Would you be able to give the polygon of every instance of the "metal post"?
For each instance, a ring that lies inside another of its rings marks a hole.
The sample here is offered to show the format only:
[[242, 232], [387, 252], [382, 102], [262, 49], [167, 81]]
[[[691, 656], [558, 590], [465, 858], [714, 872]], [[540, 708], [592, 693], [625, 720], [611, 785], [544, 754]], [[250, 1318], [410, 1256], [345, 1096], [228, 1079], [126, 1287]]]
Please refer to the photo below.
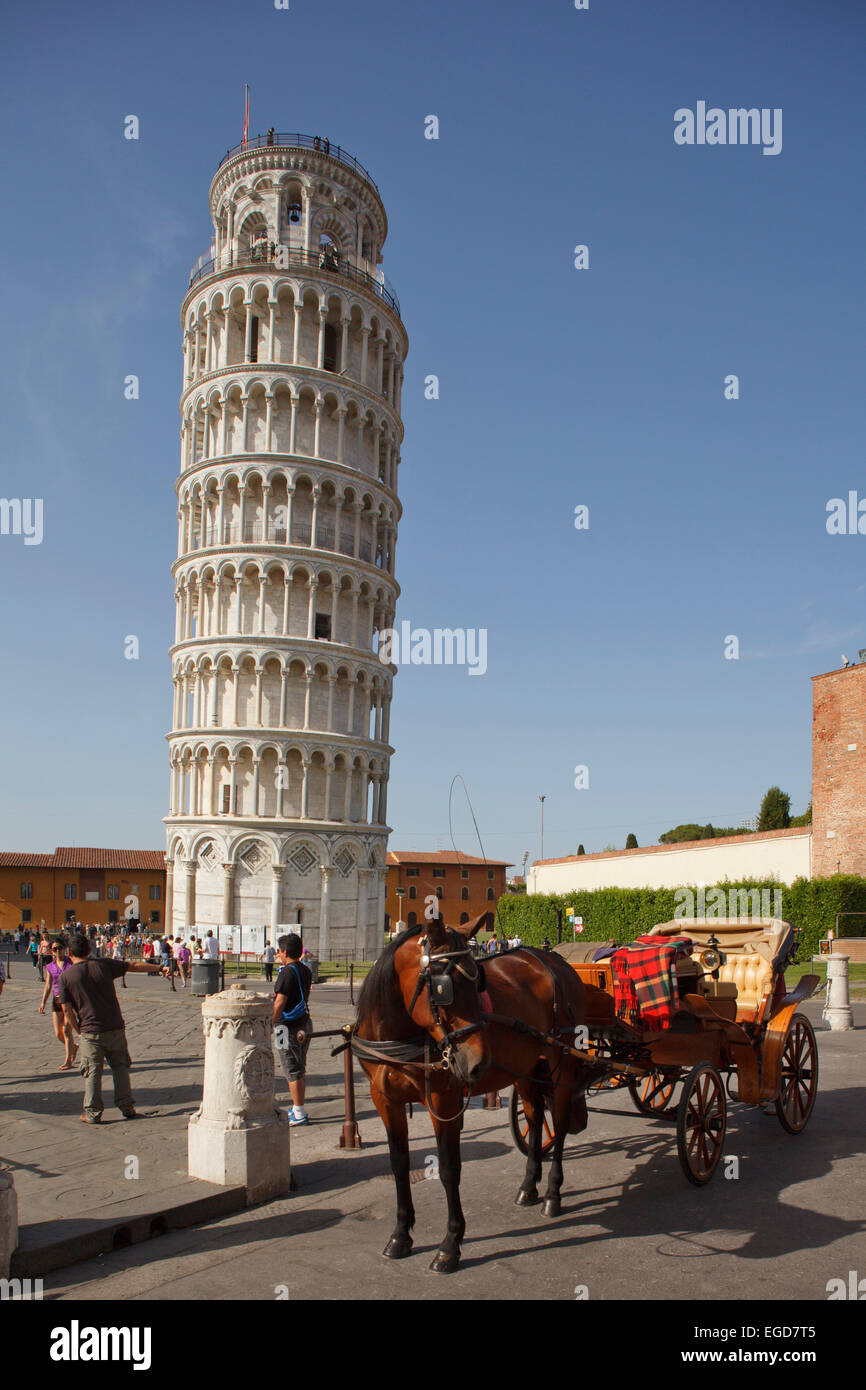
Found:
[[[353, 1056], [350, 1045], [345, 1047], [344, 1055], [345, 1117], [339, 1147], [345, 1149], [361, 1148], [362, 1144], [356, 1120], [354, 1087]], [[341, 1030], [348, 1044], [351, 1037], [353, 1025], [347, 1025]]]
[[354, 964], [350, 962], [349, 969], [349, 1002], [354, 1006], [354, 994], [353, 990], [354, 978]]

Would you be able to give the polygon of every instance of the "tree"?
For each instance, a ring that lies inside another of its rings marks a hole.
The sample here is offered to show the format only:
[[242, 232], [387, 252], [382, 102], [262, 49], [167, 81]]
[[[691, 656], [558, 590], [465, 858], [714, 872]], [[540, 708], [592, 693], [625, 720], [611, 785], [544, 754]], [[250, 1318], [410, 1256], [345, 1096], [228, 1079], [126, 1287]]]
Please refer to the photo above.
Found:
[[583, 845], [584, 844], [580, 843], [577, 849], [577, 856], [585, 855], [585, 850]]
[[810, 799], [807, 809], [801, 816], [790, 818], [790, 827], [812, 825], [812, 800]]
[[660, 835], [659, 842], [665, 844], [678, 843], [702, 838], [702, 827], [696, 824], [689, 823], [680, 825]]
[[758, 832], [786, 828], [790, 825], [790, 797], [775, 786], [768, 789], [761, 804], [758, 822]]
[[711, 824], [703, 825], [689, 823], [679, 825], [659, 836], [659, 843], [666, 844], [682, 843], [688, 841], [737, 835], [745, 833], [741, 827], [729, 827], [725, 828], [715, 827]]
[[628, 834], [625, 846], [626, 850], [638, 848], [638, 842], [636, 836], [632, 833]]

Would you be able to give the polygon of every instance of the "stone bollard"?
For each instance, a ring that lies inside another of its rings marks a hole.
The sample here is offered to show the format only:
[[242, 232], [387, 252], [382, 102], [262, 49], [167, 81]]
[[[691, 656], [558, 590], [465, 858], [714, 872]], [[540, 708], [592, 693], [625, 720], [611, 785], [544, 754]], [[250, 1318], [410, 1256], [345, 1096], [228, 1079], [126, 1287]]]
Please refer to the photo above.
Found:
[[832, 1031], [844, 1031], [853, 1029], [853, 1012], [850, 1004], [849, 987], [849, 956], [832, 953], [827, 958], [827, 1000], [822, 1016]]
[[190, 1119], [188, 1131], [188, 1175], [217, 1185], [245, 1185], [248, 1205], [287, 1195], [290, 1183], [289, 1117], [274, 1105], [274, 1059], [272, 1047], [272, 1000], [234, 985], [223, 992], [207, 997], [201, 1007], [206, 1041], [203, 1098], [200, 1108]]
[[0, 1173], [0, 1278], [7, 1279], [9, 1272], [11, 1258], [18, 1244], [17, 1207], [17, 1199], [12, 1174], [4, 1171]]

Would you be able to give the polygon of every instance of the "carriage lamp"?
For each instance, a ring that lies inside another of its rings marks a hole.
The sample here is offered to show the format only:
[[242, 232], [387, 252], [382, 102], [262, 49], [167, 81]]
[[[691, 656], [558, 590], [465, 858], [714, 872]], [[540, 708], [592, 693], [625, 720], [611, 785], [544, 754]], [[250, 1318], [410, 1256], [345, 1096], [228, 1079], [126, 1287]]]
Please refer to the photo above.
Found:
[[717, 938], [713, 932], [708, 939], [707, 947], [701, 954], [699, 959], [702, 967], [711, 973], [714, 979], [718, 979], [722, 959]]

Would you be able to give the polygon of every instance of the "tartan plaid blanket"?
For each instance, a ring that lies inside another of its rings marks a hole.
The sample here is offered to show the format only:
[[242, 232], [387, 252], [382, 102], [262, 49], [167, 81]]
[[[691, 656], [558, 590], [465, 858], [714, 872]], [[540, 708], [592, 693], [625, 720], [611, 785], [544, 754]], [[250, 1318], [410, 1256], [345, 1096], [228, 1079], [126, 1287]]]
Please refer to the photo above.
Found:
[[669, 1027], [676, 1005], [676, 993], [673, 970], [677, 956], [691, 953], [694, 945], [688, 937], [643, 937], [628, 945], [620, 948], [613, 954], [614, 996], [617, 1015], [633, 1025], [641, 1025], [651, 1031], [660, 1031]]

